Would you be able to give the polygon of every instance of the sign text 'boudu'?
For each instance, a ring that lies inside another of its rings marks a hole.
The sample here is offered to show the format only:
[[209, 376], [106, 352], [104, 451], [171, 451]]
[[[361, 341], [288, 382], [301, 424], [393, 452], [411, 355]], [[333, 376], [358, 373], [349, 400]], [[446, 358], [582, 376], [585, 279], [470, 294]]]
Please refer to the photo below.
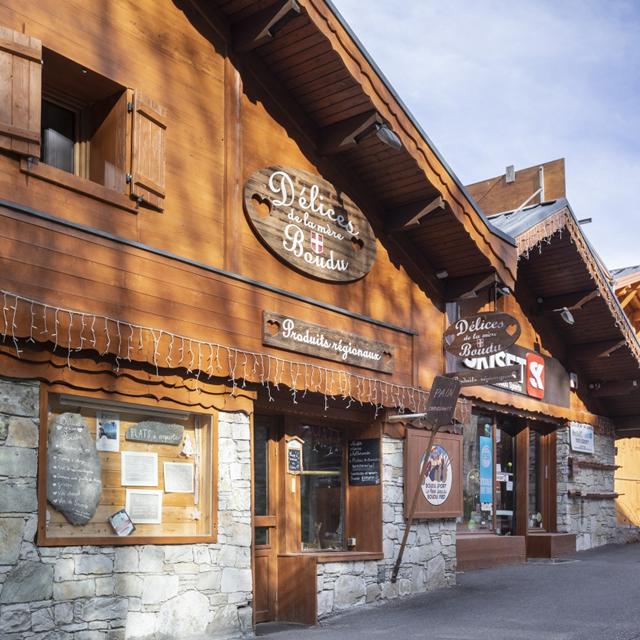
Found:
[[326, 180], [301, 170], [273, 166], [259, 170], [252, 174], [245, 184], [244, 197], [246, 211], [254, 230], [271, 251], [290, 265], [307, 274], [326, 281], [347, 282], [357, 280], [369, 272], [375, 259], [376, 248], [373, 230], [363, 214], [344, 193], [340, 193]]
[[472, 358], [491, 355], [501, 352], [515, 343], [520, 335], [521, 329], [518, 320], [509, 314], [498, 312], [489, 312], [461, 318], [448, 327], [444, 334], [444, 344], [445, 350], [458, 357], [465, 358]]
[[263, 316], [263, 343], [270, 346], [369, 369], [389, 373], [393, 372], [393, 347], [381, 342], [364, 338], [353, 334], [324, 327], [286, 316], [264, 311]]

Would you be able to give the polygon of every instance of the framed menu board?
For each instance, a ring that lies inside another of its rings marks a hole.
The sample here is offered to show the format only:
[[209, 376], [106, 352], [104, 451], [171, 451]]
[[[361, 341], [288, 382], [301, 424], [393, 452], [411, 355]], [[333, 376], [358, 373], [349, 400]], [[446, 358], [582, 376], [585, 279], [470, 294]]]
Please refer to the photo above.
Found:
[[[215, 414], [199, 413], [155, 405], [126, 403], [65, 394], [48, 394], [41, 427], [41, 442], [46, 451], [40, 477], [42, 485], [39, 526], [39, 543], [44, 544], [125, 544], [212, 541], [215, 536], [215, 479], [214, 466]], [[123, 511], [134, 525], [125, 536], [113, 528], [112, 517]]]

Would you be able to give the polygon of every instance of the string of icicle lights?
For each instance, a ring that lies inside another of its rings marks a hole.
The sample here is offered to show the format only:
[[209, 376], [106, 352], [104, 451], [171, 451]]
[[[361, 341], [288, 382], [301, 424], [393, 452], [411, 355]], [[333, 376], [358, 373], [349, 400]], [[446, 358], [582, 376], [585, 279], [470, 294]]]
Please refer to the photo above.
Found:
[[[355, 403], [374, 406], [376, 418], [383, 407], [392, 407], [402, 412], [408, 409], [414, 412], [426, 412], [428, 392], [413, 387], [398, 385], [375, 378], [355, 374], [206, 341], [101, 315], [54, 306], [0, 289], [2, 301], [1, 332], [2, 341], [12, 340], [17, 356], [21, 356], [20, 340], [25, 338], [27, 342], [52, 342], [54, 351], [66, 351], [67, 365], [72, 368], [71, 353], [85, 349], [95, 350], [100, 356], [111, 355], [115, 357], [115, 369], [118, 373], [122, 361], [133, 362], [145, 349], [145, 344], [149, 344], [152, 350], [152, 362], [158, 376], [161, 368], [186, 369], [186, 373], [195, 379], [196, 389], [200, 380], [216, 378], [227, 378], [234, 394], [238, 387], [245, 388], [248, 382], [257, 382], [265, 388], [270, 402], [274, 400], [272, 389], [280, 391], [280, 384], [288, 387], [294, 404], [308, 393], [318, 393], [324, 397], [325, 411], [329, 406], [329, 401], [341, 397], [349, 408]], [[17, 320], [24, 317], [29, 324], [28, 335], [19, 335]]]

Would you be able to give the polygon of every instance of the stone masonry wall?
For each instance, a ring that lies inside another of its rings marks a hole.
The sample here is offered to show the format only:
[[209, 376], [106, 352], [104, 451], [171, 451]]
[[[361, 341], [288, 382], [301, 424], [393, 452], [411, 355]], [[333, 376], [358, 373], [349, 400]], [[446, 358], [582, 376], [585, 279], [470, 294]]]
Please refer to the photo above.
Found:
[[615, 452], [615, 442], [612, 430], [608, 429], [595, 428], [594, 441], [594, 454], [577, 453], [570, 449], [570, 429], [568, 427], [557, 430], [557, 459], [558, 463], [557, 494], [557, 523], [558, 531], [575, 533], [577, 550], [581, 551], [617, 541], [615, 500], [586, 500], [579, 498], [569, 498], [568, 490], [579, 490], [585, 493], [612, 493], [614, 489], [614, 471], [579, 467], [574, 465], [573, 478], [569, 479], [568, 456], [578, 460], [585, 460], [609, 464], [614, 464]]
[[421, 520], [414, 522], [408, 541], [398, 579], [394, 585], [390, 581], [391, 573], [404, 532], [404, 503], [403, 440], [384, 437], [382, 441], [383, 523], [383, 546], [384, 558], [379, 561], [368, 561], [319, 563], [317, 572], [318, 614], [319, 618], [356, 606], [423, 592], [455, 584], [456, 552], [455, 520]]
[[214, 544], [110, 547], [94, 546], [45, 548], [34, 545], [37, 523], [38, 384], [0, 379], [0, 637], [4, 640], [103, 640], [232, 638], [251, 632], [252, 600], [250, 482], [251, 473], [249, 420], [245, 414], [219, 414], [218, 542]]

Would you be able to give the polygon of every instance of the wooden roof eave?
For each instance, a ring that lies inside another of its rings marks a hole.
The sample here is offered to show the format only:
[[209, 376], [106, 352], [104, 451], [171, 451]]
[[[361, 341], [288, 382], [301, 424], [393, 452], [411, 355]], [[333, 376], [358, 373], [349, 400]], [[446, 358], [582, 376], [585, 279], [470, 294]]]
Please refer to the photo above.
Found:
[[310, 19], [322, 33], [377, 110], [400, 138], [405, 149], [414, 159], [425, 174], [428, 181], [439, 190], [447, 202], [452, 213], [488, 260], [502, 282], [511, 288], [515, 285], [517, 262], [517, 254], [510, 239], [491, 227], [474, 205], [455, 176], [440, 157], [426, 136], [419, 128], [382, 76], [369, 59], [334, 7], [326, 0], [299, 0], [299, 4], [304, 7]]

